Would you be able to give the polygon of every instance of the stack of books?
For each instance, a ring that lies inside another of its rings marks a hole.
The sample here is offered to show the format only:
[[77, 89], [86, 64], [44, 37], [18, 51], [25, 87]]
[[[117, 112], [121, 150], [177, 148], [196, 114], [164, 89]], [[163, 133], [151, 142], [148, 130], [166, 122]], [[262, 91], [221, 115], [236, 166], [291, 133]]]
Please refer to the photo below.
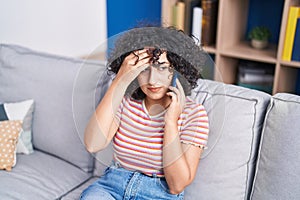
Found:
[[239, 63], [238, 70], [237, 85], [249, 88], [263, 91], [272, 94], [272, 90], [274, 77], [274, 72], [275, 66], [271, 64], [262, 63], [258, 62], [241, 60]]
[[287, 61], [296, 61], [300, 62], [300, 6], [291, 6], [289, 9], [288, 20], [287, 24], [286, 29], [284, 44], [282, 56], [282, 60]]
[[196, 42], [206, 46], [214, 44], [216, 39], [217, 16], [218, 14], [218, 0], [177, 0], [179, 1], [170, 0], [171, 5], [172, 9], [170, 15], [172, 16], [170, 24], [174, 26], [195, 38]]

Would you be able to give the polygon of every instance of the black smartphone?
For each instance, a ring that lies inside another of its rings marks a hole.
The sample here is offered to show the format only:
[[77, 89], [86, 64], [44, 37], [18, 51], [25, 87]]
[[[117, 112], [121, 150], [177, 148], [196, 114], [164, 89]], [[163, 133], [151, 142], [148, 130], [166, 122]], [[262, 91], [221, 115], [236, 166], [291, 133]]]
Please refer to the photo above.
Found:
[[176, 82], [178, 75], [178, 74], [175, 70], [172, 78], [171, 86], [176, 87], [177, 85], [176, 86]]

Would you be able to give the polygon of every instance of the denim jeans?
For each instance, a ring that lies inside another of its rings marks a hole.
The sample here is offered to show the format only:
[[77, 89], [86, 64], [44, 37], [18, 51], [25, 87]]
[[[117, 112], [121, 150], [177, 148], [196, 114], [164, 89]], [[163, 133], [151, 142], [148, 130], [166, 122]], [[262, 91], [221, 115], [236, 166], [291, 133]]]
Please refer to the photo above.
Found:
[[81, 196], [81, 200], [116, 200], [134, 200], [146, 200], [179, 199], [183, 199], [184, 192], [176, 195], [169, 193], [168, 185], [165, 179], [154, 176], [152, 177], [145, 175], [139, 172], [130, 171], [125, 169], [121, 167], [116, 163], [107, 168], [104, 175], [100, 177], [97, 181], [92, 184], [82, 192]]

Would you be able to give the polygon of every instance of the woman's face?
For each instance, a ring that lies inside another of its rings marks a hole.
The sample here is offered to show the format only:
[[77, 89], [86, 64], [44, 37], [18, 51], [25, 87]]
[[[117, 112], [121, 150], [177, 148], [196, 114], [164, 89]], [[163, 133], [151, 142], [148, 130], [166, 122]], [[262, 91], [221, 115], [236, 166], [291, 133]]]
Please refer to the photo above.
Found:
[[170, 86], [172, 77], [173, 75], [173, 69], [170, 64], [170, 63], [167, 59], [167, 53], [165, 52], [160, 55], [158, 62], [160, 64], [153, 64], [151, 65], [140, 73], [138, 77], [138, 82], [142, 91], [146, 94], [147, 97], [153, 100], [157, 100], [161, 99], [166, 96], [166, 92], [168, 91], [168, 87]]

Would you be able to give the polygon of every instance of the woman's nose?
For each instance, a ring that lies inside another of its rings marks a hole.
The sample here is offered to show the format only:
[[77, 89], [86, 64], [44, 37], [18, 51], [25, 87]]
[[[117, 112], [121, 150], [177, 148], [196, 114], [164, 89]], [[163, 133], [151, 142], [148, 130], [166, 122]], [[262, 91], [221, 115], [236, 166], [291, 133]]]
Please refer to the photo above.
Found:
[[155, 68], [151, 66], [150, 68], [149, 81], [148, 79], [149, 84], [153, 85], [157, 83], [158, 81], [158, 74], [156, 69], [153, 69]]

